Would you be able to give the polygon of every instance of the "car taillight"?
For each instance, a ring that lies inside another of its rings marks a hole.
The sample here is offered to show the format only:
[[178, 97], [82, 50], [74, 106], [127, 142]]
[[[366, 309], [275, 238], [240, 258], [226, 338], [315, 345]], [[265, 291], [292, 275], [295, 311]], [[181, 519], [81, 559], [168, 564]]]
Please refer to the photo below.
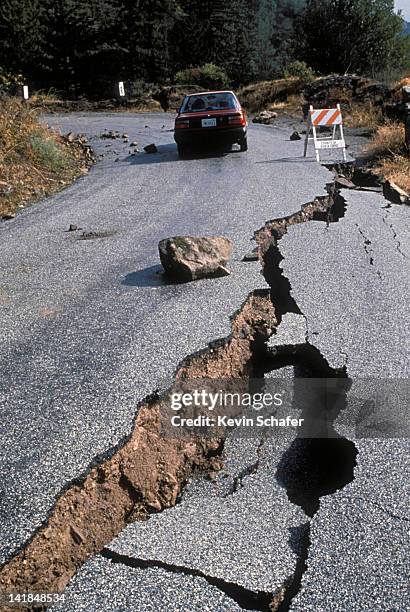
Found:
[[177, 119], [175, 123], [175, 129], [180, 129], [189, 128], [189, 119]]
[[239, 113], [237, 114], [228, 116], [228, 124], [230, 125], [234, 125], [245, 126], [246, 124], [246, 117], [244, 113]]

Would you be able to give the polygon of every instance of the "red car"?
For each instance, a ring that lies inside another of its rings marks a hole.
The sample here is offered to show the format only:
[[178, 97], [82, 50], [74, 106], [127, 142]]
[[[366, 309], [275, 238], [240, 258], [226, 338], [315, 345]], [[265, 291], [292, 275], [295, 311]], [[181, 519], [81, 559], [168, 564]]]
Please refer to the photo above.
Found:
[[247, 117], [236, 96], [232, 91], [211, 91], [200, 93], [190, 94], [185, 97], [175, 120], [174, 138], [177, 144], [179, 156], [183, 157], [192, 145], [210, 143], [231, 145], [238, 142], [241, 151], [247, 151]]

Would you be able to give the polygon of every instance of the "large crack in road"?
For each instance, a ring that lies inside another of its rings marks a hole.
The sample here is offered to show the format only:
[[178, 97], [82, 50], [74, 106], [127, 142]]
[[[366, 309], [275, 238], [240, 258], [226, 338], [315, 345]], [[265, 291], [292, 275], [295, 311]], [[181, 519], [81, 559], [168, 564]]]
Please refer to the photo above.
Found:
[[[87, 558], [98, 552], [130, 522], [147, 518], [149, 514], [174, 505], [190, 473], [195, 470], [217, 470], [223, 445], [223, 431], [219, 439], [203, 440], [187, 443], [161, 439], [158, 433], [159, 412], [164, 398], [154, 396], [139, 407], [133, 431], [124, 445], [108, 460], [92, 469], [81, 482], [69, 488], [57, 501], [46, 524], [38, 530], [18, 554], [3, 566], [0, 572], [0, 585], [4, 592], [46, 591], [59, 593]], [[287, 312], [302, 314], [291, 295], [291, 286], [280, 267], [282, 257], [277, 243], [291, 225], [316, 220], [331, 223], [343, 218], [345, 203], [334, 183], [326, 185], [328, 194], [302, 206], [301, 210], [287, 217], [270, 221], [255, 234], [265, 277], [271, 289], [270, 300], [266, 292], [255, 292], [233, 318], [231, 338], [213, 343], [203, 354], [187, 357], [178, 369], [175, 378], [209, 378], [242, 377], [251, 373], [253, 364], [261, 355], [261, 347]], [[317, 509], [319, 497], [330, 493], [342, 487], [353, 478], [355, 450], [347, 440], [335, 435], [335, 438], [310, 440], [296, 439], [282, 458], [275, 476], [286, 489], [290, 500], [301, 506], [307, 515], [312, 516]], [[294, 576], [290, 577], [279, 593], [253, 593], [238, 586], [237, 600], [246, 609], [288, 609], [306, 557], [309, 530], [306, 525], [298, 564]], [[277, 367], [286, 361], [317, 377], [340, 377], [346, 374], [331, 369], [314, 346], [307, 344], [281, 352]], [[232, 494], [242, 485], [242, 479], [259, 468], [257, 461], [239, 475], [233, 485]], [[247, 608], [246, 597], [260, 607]], [[212, 584], [221, 586], [223, 581], [208, 577]], [[276, 368], [271, 359], [270, 369]]]
[[[299, 589], [306, 564], [309, 545], [309, 521], [300, 526], [300, 552], [294, 574], [290, 576], [279, 593], [255, 592], [183, 566], [166, 564], [158, 560], [137, 559], [116, 553], [105, 545], [130, 522], [143, 519], [175, 504], [188, 477], [195, 470], [216, 470], [221, 466], [224, 431], [217, 440], [198, 439], [190, 443], [162, 440], [158, 433], [158, 414], [164, 397], [157, 395], [142, 403], [138, 410], [133, 431], [123, 445], [108, 460], [95, 466], [82, 480], [69, 487], [56, 502], [45, 525], [35, 532], [24, 548], [0, 569], [0, 585], [4, 592], [62, 591], [70, 579], [88, 558], [98, 552], [114, 563], [121, 563], [134, 567], [158, 567], [171, 572], [200, 576], [232, 598], [244, 609], [287, 611]], [[178, 369], [175, 378], [238, 378], [251, 375], [258, 361], [264, 360], [266, 372], [278, 369], [287, 364], [294, 366], [301, 376], [347, 379], [346, 370], [332, 368], [317, 348], [308, 342], [277, 347], [274, 352], [267, 352], [265, 342], [277, 329], [286, 313], [305, 316], [292, 296], [292, 287], [279, 265], [283, 259], [278, 243], [290, 226], [312, 220], [333, 223], [343, 218], [347, 205], [333, 182], [327, 185], [328, 194], [306, 204], [293, 215], [269, 221], [255, 234], [265, 278], [271, 288], [270, 296], [264, 291], [254, 292], [232, 319], [232, 332], [229, 338], [212, 343], [202, 354], [187, 357]], [[357, 450], [354, 444], [333, 430], [332, 436], [314, 439], [297, 437], [282, 456], [275, 477], [286, 489], [290, 501], [300, 506], [308, 517], [313, 517], [318, 508], [320, 496], [332, 494], [352, 481]], [[243, 479], [258, 470], [259, 460], [255, 461], [236, 477], [229, 495], [234, 495], [243, 485]], [[339, 404], [324, 415], [327, 435], [343, 406]]]
[[245, 588], [235, 583], [225, 581], [191, 568], [177, 565], [173, 565], [156, 560], [151, 560], [139, 559], [118, 553], [106, 548], [101, 553], [102, 556], [108, 559], [114, 564], [119, 563], [132, 568], [157, 568], [164, 569], [168, 572], [173, 573], [204, 578], [208, 583], [224, 593], [231, 599], [240, 605], [241, 609], [265, 612], [271, 610], [272, 598], [272, 594], [263, 592], [255, 592]]
[[[346, 401], [340, 406], [340, 394], [337, 398], [337, 410], [329, 409], [329, 414], [313, 415], [309, 405], [308, 412], [301, 410], [307, 424], [312, 418], [323, 419], [323, 437], [308, 438], [304, 431], [295, 439], [282, 457], [275, 476], [286, 489], [291, 502], [300, 506], [311, 519], [319, 508], [320, 497], [331, 494], [345, 486], [353, 480], [357, 451], [354, 443], [339, 435], [333, 428], [333, 423], [345, 407]], [[292, 296], [290, 280], [284, 275], [280, 265], [284, 258], [279, 250], [278, 243], [292, 225], [314, 221], [321, 221], [327, 224], [336, 223], [344, 217], [346, 210], [346, 201], [341, 195], [335, 181], [326, 185], [328, 196], [320, 197], [302, 206], [301, 210], [287, 217], [268, 221], [263, 228], [254, 233], [260, 248], [265, 278], [271, 287], [272, 298], [279, 321], [288, 313], [305, 316]], [[281, 368], [285, 364], [292, 364], [300, 369], [300, 376], [307, 376], [319, 378], [347, 378], [346, 368], [338, 369], [331, 368], [321, 353], [307, 341], [303, 344], [276, 347], [270, 368]], [[307, 568], [306, 564], [310, 542], [310, 522], [303, 527], [304, 531], [301, 541], [301, 550], [294, 575], [289, 579], [283, 600], [277, 609], [281, 612], [287, 612], [300, 588], [303, 575]], [[347, 385], [342, 385], [345, 392]]]
[[[157, 512], [174, 504], [187, 477], [195, 469], [216, 469], [219, 456], [223, 447], [223, 431], [219, 438], [186, 440], [164, 439], [160, 434], [160, 417], [161, 403], [168, 401], [170, 390], [164, 396], [149, 399], [139, 407], [133, 431], [123, 446], [108, 460], [92, 469], [80, 483], [70, 487], [57, 501], [45, 526], [40, 528], [21, 552], [4, 565], [0, 571], [0, 585], [3, 592], [59, 592], [89, 556], [98, 552], [132, 520], [144, 518], [151, 512]], [[273, 308], [267, 291], [259, 291], [251, 295], [232, 320], [232, 335], [227, 339], [214, 343], [199, 355], [189, 356], [178, 369], [174, 379], [209, 378], [241, 378], [251, 375], [253, 355], [263, 339], [269, 336], [276, 321]]]

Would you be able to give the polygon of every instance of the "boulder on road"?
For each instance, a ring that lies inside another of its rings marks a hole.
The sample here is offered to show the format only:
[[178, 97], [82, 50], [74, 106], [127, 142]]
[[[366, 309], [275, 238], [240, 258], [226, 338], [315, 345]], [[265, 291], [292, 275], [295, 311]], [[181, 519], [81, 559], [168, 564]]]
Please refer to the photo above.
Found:
[[159, 253], [161, 262], [167, 274], [176, 280], [185, 282], [194, 280], [205, 277], [212, 277], [225, 276], [230, 274], [229, 270], [225, 267], [232, 253], [233, 244], [231, 240], [222, 236], [208, 237], [176, 236], [161, 240], [159, 243]]
[[274, 122], [277, 117], [277, 113], [273, 111], [262, 110], [258, 115], [257, 115], [252, 119], [253, 123], [270, 124], [274, 123]]

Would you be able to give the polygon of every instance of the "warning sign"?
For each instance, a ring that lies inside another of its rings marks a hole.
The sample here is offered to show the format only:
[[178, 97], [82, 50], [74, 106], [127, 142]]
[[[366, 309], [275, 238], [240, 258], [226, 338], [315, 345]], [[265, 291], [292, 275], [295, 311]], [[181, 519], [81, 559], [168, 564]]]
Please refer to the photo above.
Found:
[[[346, 150], [346, 146], [343, 129], [343, 122], [341, 109], [339, 103], [336, 108], [330, 109], [315, 109], [311, 105], [309, 110], [304, 151], [304, 155], [306, 158], [309, 141], [313, 141], [315, 149], [316, 159], [320, 163], [320, 150], [342, 149], [343, 155], [343, 160], [347, 161]], [[332, 136], [322, 135], [322, 131], [318, 136], [318, 127], [328, 127], [332, 128]]]

